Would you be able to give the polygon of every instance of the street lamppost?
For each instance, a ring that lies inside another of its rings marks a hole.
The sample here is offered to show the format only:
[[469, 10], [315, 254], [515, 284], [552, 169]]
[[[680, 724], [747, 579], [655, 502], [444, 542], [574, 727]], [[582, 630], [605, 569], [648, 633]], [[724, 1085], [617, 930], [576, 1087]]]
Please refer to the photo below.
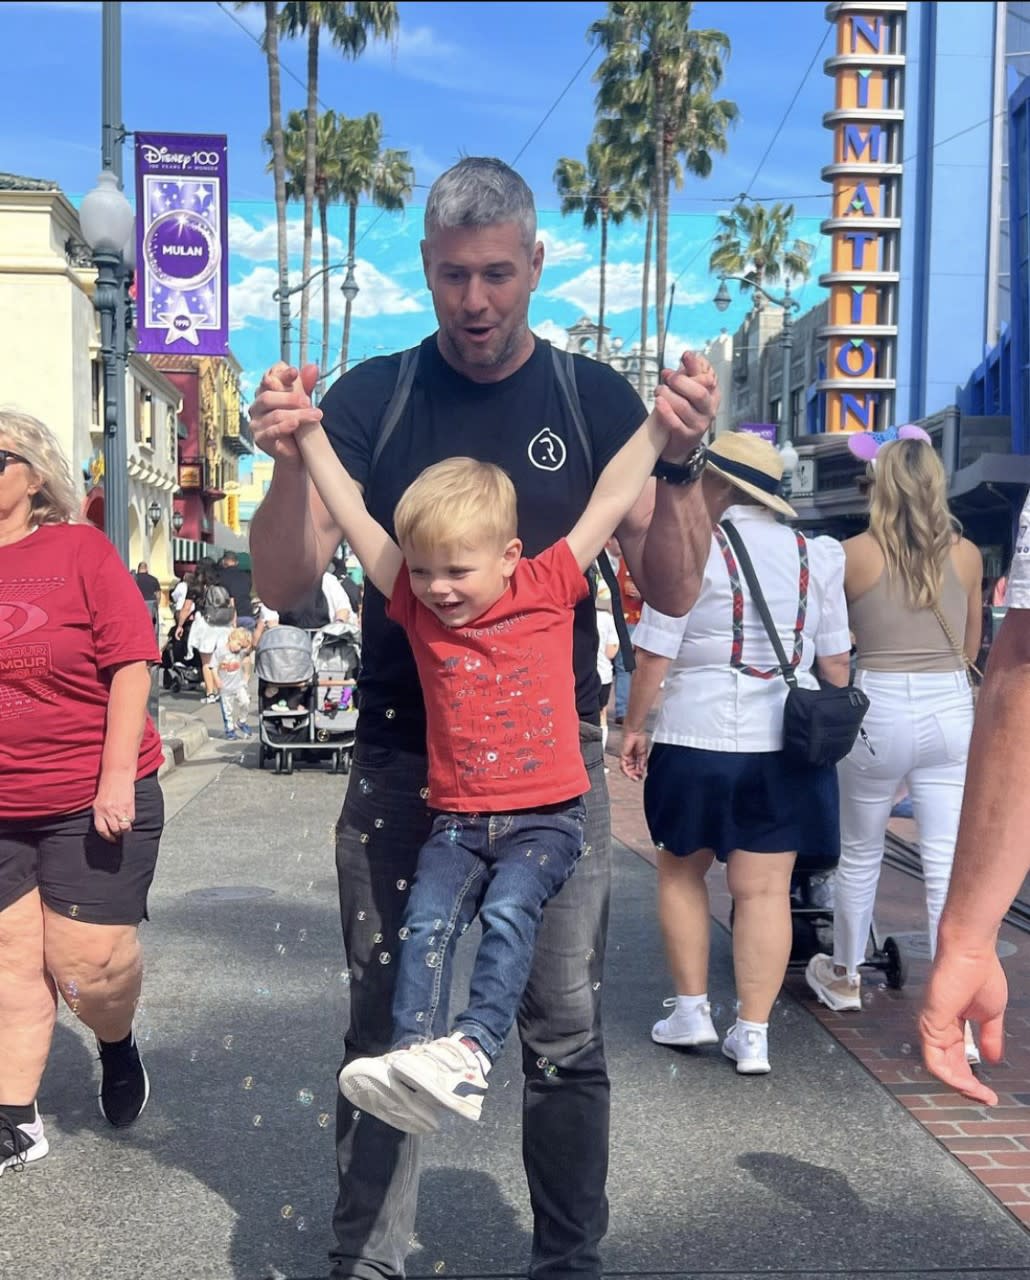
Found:
[[801, 306], [791, 294], [789, 279], [785, 281], [784, 296], [779, 298], [769, 293], [761, 286], [744, 276], [722, 273], [718, 290], [713, 301], [720, 313], [726, 311], [732, 301], [726, 282], [731, 279], [745, 283], [774, 305], [780, 307], [784, 312], [782, 333], [780, 339], [783, 353], [780, 420], [777, 426], [777, 441], [781, 445], [788, 441], [790, 436], [789, 416], [790, 406], [791, 356], [793, 344], [793, 313]]
[[160, 523], [162, 515], [162, 508], [155, 498], [148, 506], [148, 517], [151, 525], [154, 529]]
[[797, 452], [789, 439], [779, 446], [779, 451], [783, 464], [783, 474], [781, 484], [781, 491], [783, 498], [789, 500], [792, 489], [792, 477], [797, 469], [800, 460]]
[[[280, 301], [288, 298], [304, 290], [317, 278], [333, 271], [345, 268], [346, 272], [341, 288], [348, 308], [348, 313], [345, 317], [343, 338], [341, 346], [341, 360], [330, 372], [347, 367], [348, 361], [349, 332], [349, 309], [360, 291], [354, 272], [354, 258], [350, 255], [345, 262], [329, 264], [314, 272], [302, 282], [285, 290], [278, 288], [272, 294], [273, 300]], [[325, 371], [321, 371], [315, 394], [317, 400], [329, 374]]]
[[96, 187], [83, 198], [79, 212], [82, 234], [92, 252], [97, 269], [94, 304], [100, 318], [101, 346], [104, 380], [104, 435], [103, 439], [105, 532], [124, 563], [128, 564], [128, 464], [126, 435], [122, 428], [127, 333], [124, 322], [124, 250], [133, 232], [133, 213], [114, 172], [105, 169], [99, 176]]

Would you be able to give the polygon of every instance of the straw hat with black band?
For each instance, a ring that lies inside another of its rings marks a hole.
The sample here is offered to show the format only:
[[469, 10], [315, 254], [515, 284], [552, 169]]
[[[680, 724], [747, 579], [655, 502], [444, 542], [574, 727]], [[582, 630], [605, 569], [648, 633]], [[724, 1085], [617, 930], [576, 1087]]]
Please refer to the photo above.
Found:
[[714, 472], [761, 504], [789, 518], [796, 518], [797, 513], [781, 496], [783, 472], [783, 461], [777, 449], [759, 436], [746, 432], [731, 432], [718, 436], [707, 448], [707, 470]]

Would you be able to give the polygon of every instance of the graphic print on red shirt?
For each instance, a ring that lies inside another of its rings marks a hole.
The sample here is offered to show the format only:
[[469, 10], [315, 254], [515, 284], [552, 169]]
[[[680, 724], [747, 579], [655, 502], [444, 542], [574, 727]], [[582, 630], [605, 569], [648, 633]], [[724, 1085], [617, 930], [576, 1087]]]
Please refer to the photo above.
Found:
[[416, 661], [426, 705], [430, 806], [439, 810], [463, 812], [507, 812], [558, 803], [584, 794], [590, 786], [580, 752], [572, 659], [574, 605], [588, 593], [588, 584], [564, 538], [535, 558], [520, 560], [506, 593], [474, 623], [450, 629], [413, 595], [406, 566], [401, 568], [388, 607], [389, 616], [405, 628]]
[[[158, 659], [153, 623], [141, 594], [107, 538], [90, 525], [44, 525], [17, 542], [0, 548], [0, 819], [17, 819], [79, 811], [92, 805], [98, 783], [106, 725], [109, 684], [103, 671], [119, 663]], [[140, 748], [137, 778], [155, 771], [162, 761], [161, 742], [148, 718]]]

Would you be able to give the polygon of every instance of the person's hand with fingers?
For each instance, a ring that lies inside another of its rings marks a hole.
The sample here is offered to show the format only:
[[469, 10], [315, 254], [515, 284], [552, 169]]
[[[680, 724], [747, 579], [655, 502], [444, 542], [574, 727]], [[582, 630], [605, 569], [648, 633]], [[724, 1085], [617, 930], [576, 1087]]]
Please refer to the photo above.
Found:
[[642, 781], [645, 775], [648, 750], [647, 732], [631, 730], [623, 727], [620, 751], [620, 769], [624, 775], [636, 781]]
[[669, 462], [680, 464], [695, 450], [714, 421], [721, 396], [713, 366], [703, 355], [685, 351], [677, 368], [663, 370], [655, 396], [663, 422], [670, 430], [670, 439], [662, 458]]
[[265, 373], [249, 412], [255, 442], [261, 450], [278, 461], [301, 462], [300, 455], [294, 436], [300, 425], [322, 422], [322, 411], [312, 404], [311, 396], [319, 376], [318, 365], [306, 364], [300, 369], [278, 362]]
[[114, 843], [131, 830], [135, 815], [135, 778], [126, 775], [115, 779], [102, 777], [92, 806], [95, 828], [104, 840]]
[[974, 1075], [965, 1056], [964, 1030], [967, 1019], [978, 1029], [980, 1055], [985, 1062], [1001, 1062], [1004, 1045], [1004, 1013], [1007, 1001], [1007, 981], [992, 944], [975, 953], [956, 953], [945, 948], [939, 951], [927, 988], [919, 1021], [923, 1061], [928, 1071], [962, 1095], [990, 1106], [998, 1104], [997, 1094]]

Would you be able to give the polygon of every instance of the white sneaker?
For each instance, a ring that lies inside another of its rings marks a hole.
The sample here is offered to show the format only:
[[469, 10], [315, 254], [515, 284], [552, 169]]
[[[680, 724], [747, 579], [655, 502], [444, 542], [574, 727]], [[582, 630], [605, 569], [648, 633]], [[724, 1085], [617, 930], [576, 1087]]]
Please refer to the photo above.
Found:
[[685, 1014], [676, 1009], [676, 997], [671, 997], [663, 1001], [663, 1008], [673, 1007], [674, 1011], [670, 1016], [655, 1023], [651, 1032], [651, 1039], [658, 1044], [686, 1047], [694, 1047], [719, 1043], [719, 1037], [711, 1018], [711, 1005], [706, 1001]]
[[840, 975], [835, 973], [832, 957], [825, 954], [816, 954], [809, 961], [805, 971], [806, 983], [823, 1004], [835, 1011], [862, 1010], [860, 976]]
[[383, 1055], [356, 1059], [345, 1065], [339, 1073], [338, 1082], [341, 1093], [354, 1105], [397, 1129], [410, 1134], [429, 1134], [439, 1131], [439, 1119], [434, 1111], [396, 1072], [397, 1061], [422, 1050], [423, 1046], [416, 1046], [410, 1049], [396, 1050]]
[[469, 1120], [478, 1121], [488, 1086], [485, 1074], [478, 1055], [464, 1043], [460, 1032], [419, 1047], [420, 1053], [406, 1055], [394, 1064], [393, 1070], [424, 1102], [427, 1098]]
[[36, 1109], [34, 1121], [14, 1125], [4, 1113], [0, 1111], [0, 1177], [7, 1168], [22, 1168], [27, 1164], [43, 1158], [48, 1153], [49, 1145], [45, 1136], [43, 1123]]
[[965, 1057], [966, 1061], [971, 1065], [979, 1065], [981, 1062], [981, 1056], [974, 1035], [973, 1029], [971, 1023], [967, 1021], [964, 1027]]
[[736, 1069], [739, 1074], [759, 1074], [768, 1073], [771, 1069], [768, 1057], [768, 1039], [767, 1032], [754, 1029], [742, 1030], [736, 1021], [728, 1032], [722, 1044], [722, 1053], [736, 1062]]

